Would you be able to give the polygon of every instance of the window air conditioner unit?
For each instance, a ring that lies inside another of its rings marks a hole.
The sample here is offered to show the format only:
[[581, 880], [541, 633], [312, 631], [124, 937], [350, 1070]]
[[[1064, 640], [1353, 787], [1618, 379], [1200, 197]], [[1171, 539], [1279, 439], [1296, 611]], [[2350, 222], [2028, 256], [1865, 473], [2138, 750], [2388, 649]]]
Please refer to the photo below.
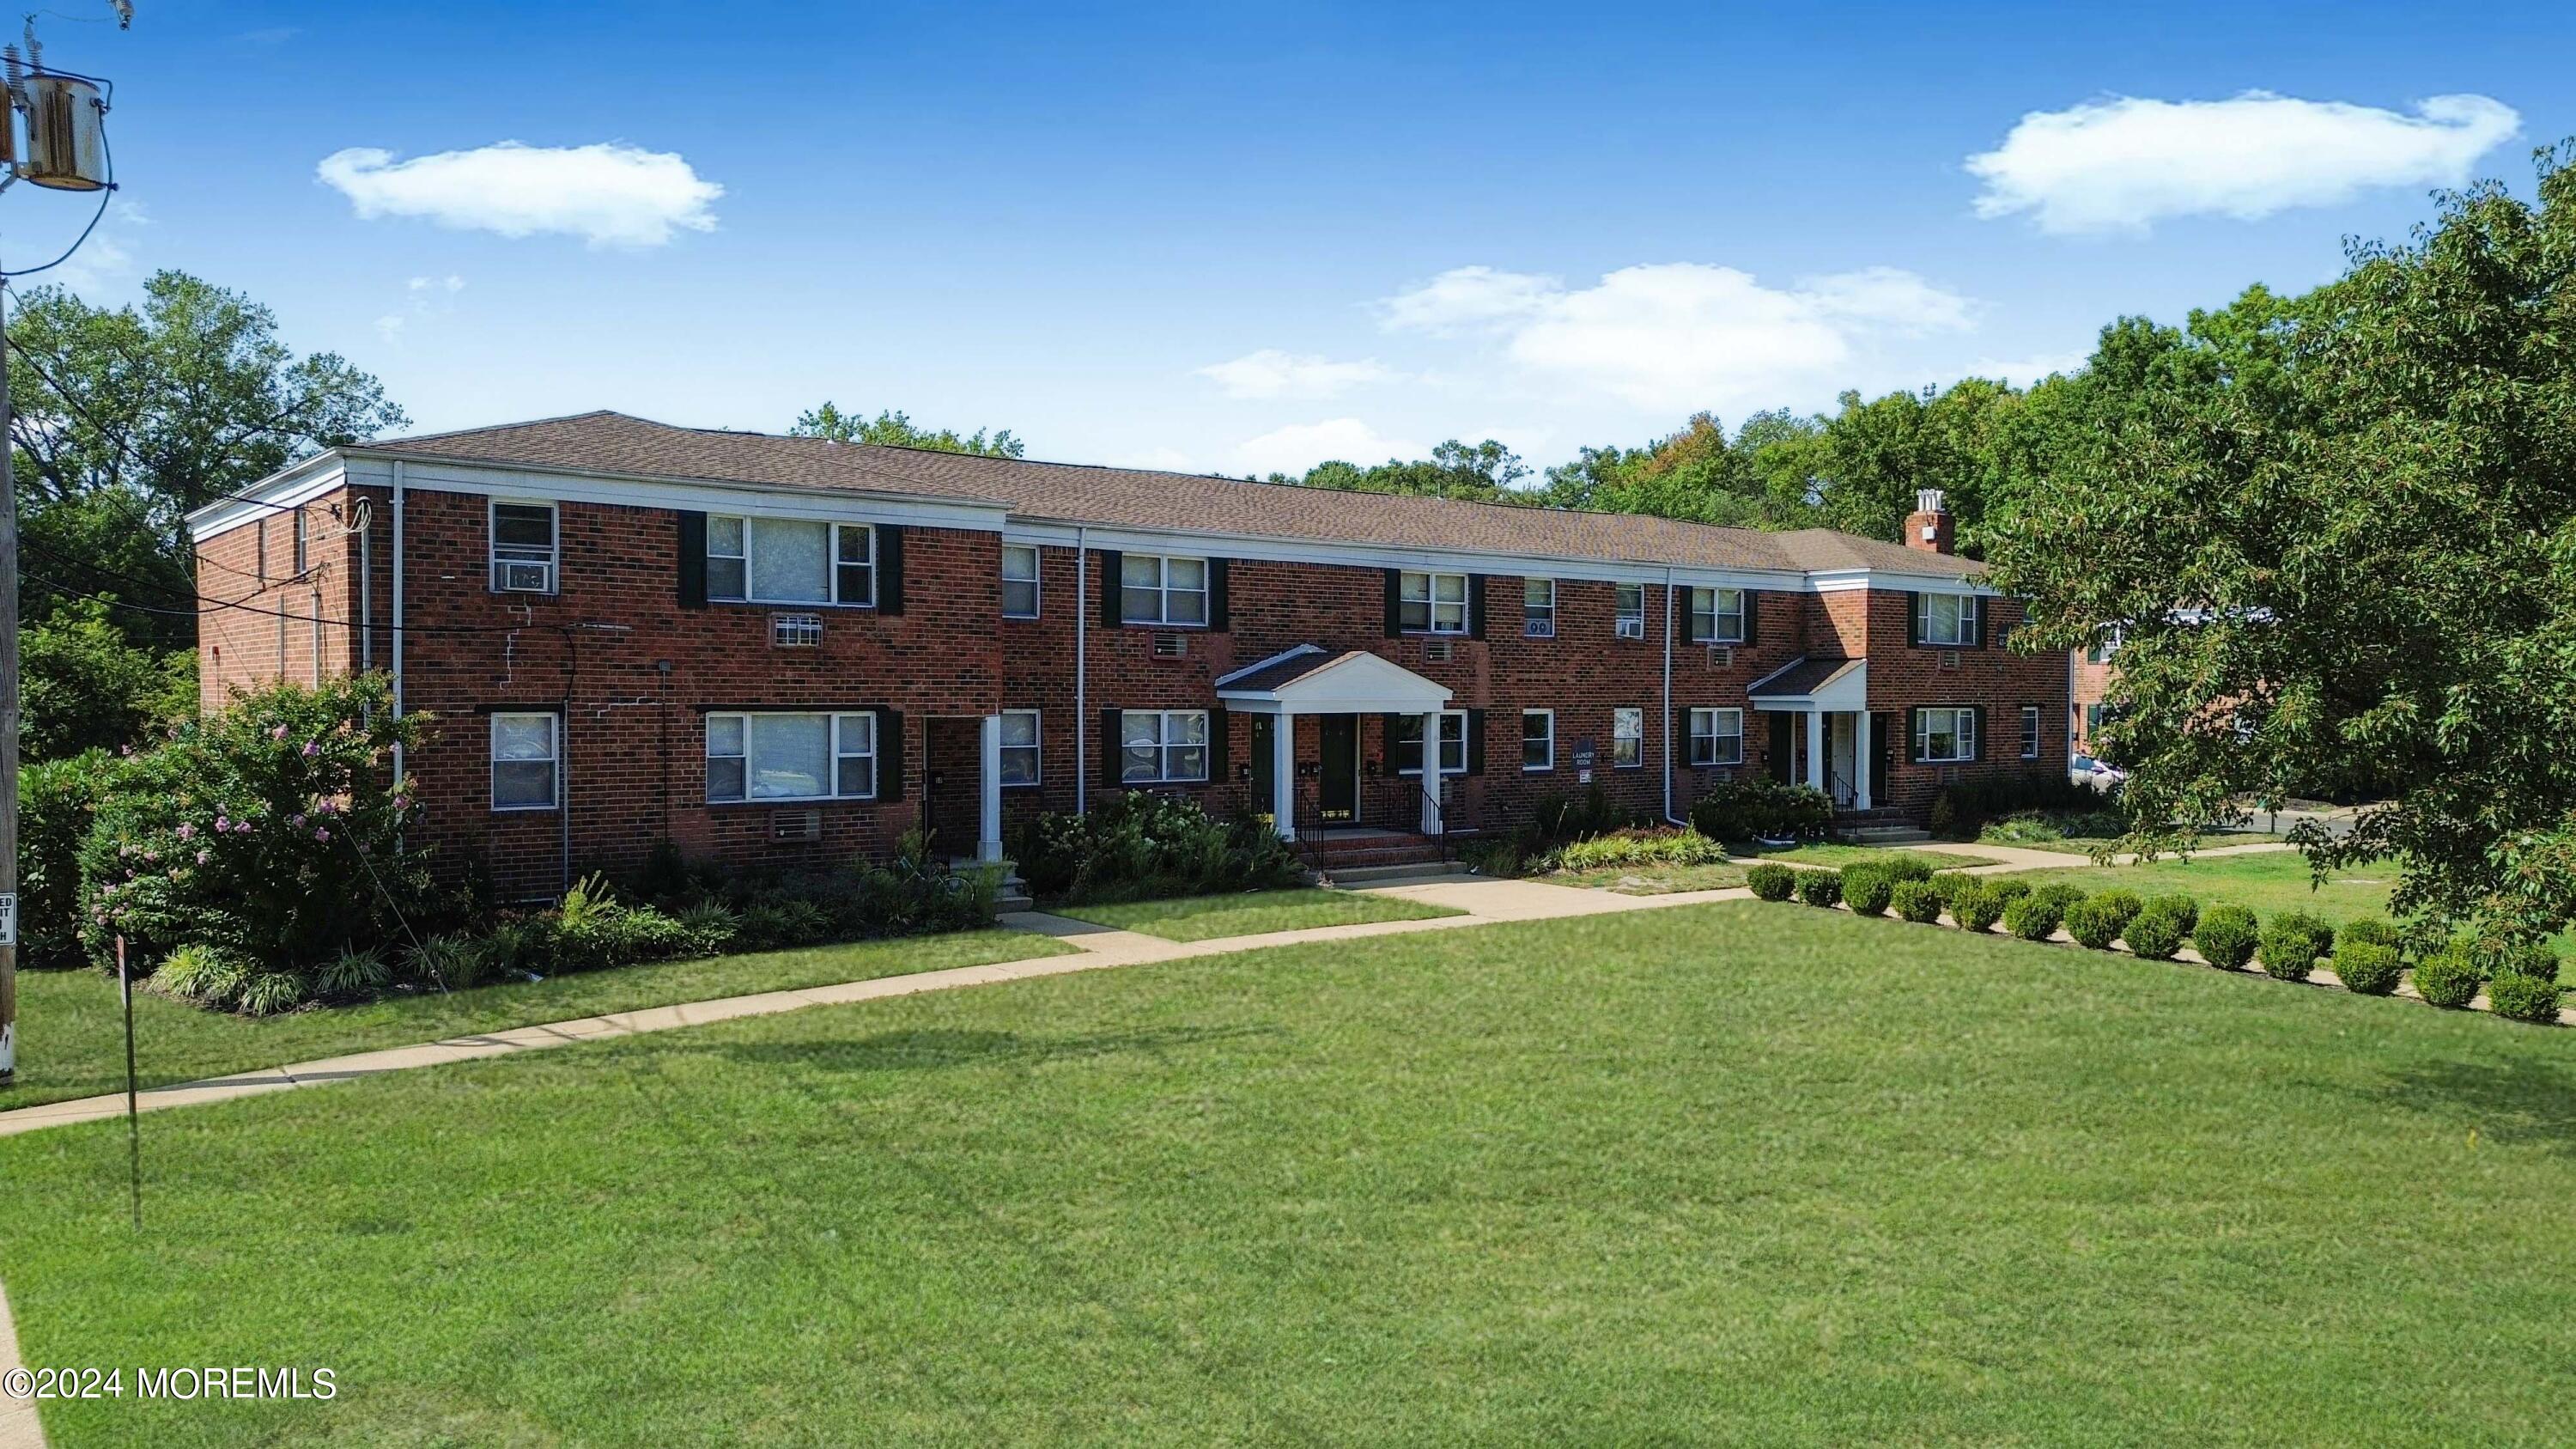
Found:
[[773, 841], [808, 841], [819, 840], [821, 832], [821, 812], [817, 810], [776, 811], [771, 817]]
[[549, 593], [553, 591], [554, 565], [549, 561], [504, 560], [499, 563], [500, 590], [510, 592]]
[[1524, 637], [1534, 639], [1552, 639], [1555, 635], [1555, 628], [1553, 619], [1542, 619], [1533, 618], [1524, 620]]
[[1615, 622], [1615, 637], [1626, 639], [1643, 639], [1645, 635], [1645, 621], [1641, 615], [1637, 617], [1618, 617]]
[[1707, 654], [1708, 664], [1711, 669], [1720, 670], [1733, 668], [1734, 660], [1734, 646], [1727, 644], [1713, 644], [1708, 647]]
[[1452, 641], [1445, 639], [1436, 639], [1425, 642], [1425, 659], [1430, 662], [1450, 662], [1454, 656], [1454, 647]]
[[1954, 649], [1941, 652], [1939, 668], [1943, 670], [1956, 671], [1961, 667], [1961, 654]]
[[1152, 654], [1154, 658], [1173, 659], [1185, 657], [1186, 649], [1184, 636], [1176, 632], [1164, 632], [1153, 635]]
[[787, 648], [803, 648], [820, 646], [823, 633], [823, 622], [819, 613], [774, 614], [771, 619], [773, 646]]

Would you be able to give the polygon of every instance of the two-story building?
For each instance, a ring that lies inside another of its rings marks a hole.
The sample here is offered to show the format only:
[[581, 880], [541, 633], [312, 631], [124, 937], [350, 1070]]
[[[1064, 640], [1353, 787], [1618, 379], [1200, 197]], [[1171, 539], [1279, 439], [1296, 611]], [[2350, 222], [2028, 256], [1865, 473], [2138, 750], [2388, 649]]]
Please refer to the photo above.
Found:
[[358, 669], [390, 670], [400, 709], [437, 715], [436, 740], [403, 765], [419, 777], [430, 839], [445, 852], [483, 855], [507, 890], [541, 894], [590, 869], [629, 870], [663, 838], [692, 856], [751, 866], [882, 852], [918, 824], [952, 854], [997, 856], [1006, 820], [1146, 788], [1267, 815], [1284, 836], [1356, 829], [1433, 835], [1508, 826], [1548, 798], [1600, 789], [1625, 809], [1680, 821], [1708, 781], [1751, 771], [1816, 784], [1853, 820], [1919, 818], [1944, 784], [1975, 773], [2066, 770], [2070, 700], [2066, 659], [2001, 648], [2020, 611], [1951, 551], [1949, 515], [1926, 492], [1899, 545], [1820, 530], [1770, 533], [1643, 517], [1332, 491], [1141, 470], [1061, 465], [678, 427], [605, 412], [330, 450], [195, 513], [205, 704], [236, 687]]

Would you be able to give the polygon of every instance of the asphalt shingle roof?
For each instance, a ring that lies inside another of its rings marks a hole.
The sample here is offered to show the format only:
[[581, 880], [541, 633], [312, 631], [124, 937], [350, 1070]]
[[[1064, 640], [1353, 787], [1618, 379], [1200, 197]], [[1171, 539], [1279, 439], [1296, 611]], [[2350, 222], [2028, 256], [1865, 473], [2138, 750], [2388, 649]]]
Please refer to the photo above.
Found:
[[1842, 657], [1803, 657], [1749, 686], [1748, 695], [1753, 698], [1797, 698], [1809, 696], [1861, 661]]
[[1983, 573], [1983, 564], [1823, 529], [1765, 532], [1651, 517], [1316, 489], [1178, 473], [993, 458], [755, 433], [683, 428], [609, 411], [368, 444], [359, 451], [660, 478], [904, 494], [999, 504], [1026, 518], [1103, 525], [1241, 534], [1268, 538], [1791, 573], [1866, 569], [1965, 577]]

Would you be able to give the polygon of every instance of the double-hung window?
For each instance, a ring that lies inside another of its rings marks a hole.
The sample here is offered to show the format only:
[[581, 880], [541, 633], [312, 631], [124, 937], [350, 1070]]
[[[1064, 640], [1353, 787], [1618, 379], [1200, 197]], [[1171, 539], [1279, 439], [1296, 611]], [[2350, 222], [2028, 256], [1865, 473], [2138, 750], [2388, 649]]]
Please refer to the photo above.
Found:
[[[490, 588], [497, 592], [555, 593], [559, 550], [557, 510], [553, 504], [493, 503], [490, 508]], [[299, 522], [299, 564], [303, 550]]]
[[873, 526], [805, 520], [715, 515], [707, 519], [706, 571], [709, 599], [761, 603], [872, 606], [875, 602], [875, 546]]
[[1644, 639], [1645, 635], [1645, 602], [1646, 586], [1641, 583], [1620, 583], [1615, 586], [1614, 636], [1620, 638]]
[[1522, 767], [1525, 772], [1543, 772], [1553, 770], [1553, 712], [1549, 710], [1526, 710], [1522, 712], [1521, 729]]
[[1926, 646], [1947, 647], [1973, 647], [1977, 641], [1977, 610], [1975, 598], [1967, 595], [1936, 593], [1921, 596], [1922, 621], [1921, 625], [1922, 641]]
[[2037, 759], [2040, 753], [2040, 732], [2041, 710], [2039, 706], [2023, 706], [2020, 710], [2020, 757], [2024, 759]]
[[561, 719], [555, 713], [496, 713], [490, 717], [490, 780], [492, 809], [496, 811], [553, 810], [560, 804]]
[[1743, 711], [1736, 708], [1693, 708], [1688, 711], [1687, 761], [1693, 766], [1735, 766], [1743, 762]]
[[1035, 546], [1005, 544], [1001, 552], [1002, 617], [1018, 619], [1034, 619], [1040, 616], [1039, 554]]
[[1524, 585], [1524, 636], [1530, 638], [1554, 638], [1556, 630], [1556, 582], [1551, 579], [1526, 579]]
[[1208, 566], [1205, 558], [1135, 554], [1124, 554], [1121, 563], [1121, 617], [1126, 623], [1174, 626], [1205, 626], [1209, 621]]
[[1919, 763], [1962, 763], [1974, 760], [1977, 755], [1977, 713], [1972, 707], [1928, 707], [1916, 712], [1914, 758]]
[[1695, 643], [1741, 643], [1744, 635], [1743, 592], [1738, 589], [1714, 588], [1693, 588], [1689, 590], [1688, 640]]
[[2106, 663], [2121, 645], [2121, 634], [2118, 626], [2110, 626], [2097, 633], [2086, 647], [2085, 656], [2087, 664], [2098, 665]]
[[1004, 710], [1000, 716], [1000, 783], [1004, 786], [1034, 786], [1040, 781], [1040, 712], [1036, 710]]
[[1617, 707], [1613, 711], [1612, 750], [1612, 764], [1615, 769], [1640, 768], [1643, 763], [1645, 710], [1635, 707]]
[[[1444, 775], [1463, 774], [1467, 765], [1466, 718], [1464, 712], [1448, 711], [1439, 715], [1439, 763]], [[1404, 775], [1422, 774], [1422, 716], [1409, 714], [1396, 717], [1393, 750], [1398, 773]]]
[[311, 565], [311, 520], [307, 509], [298, 506], [293, 512], [293, 563], [295, 576], [300, 577], [306, 573]]
[[1469, 590], [1467, 575], [1404, 571], [1399, 577], [1399, 625], [1402, 630], [1443, 634], [1463, 634], [1468, 632]]
[[1136, 784], [1201, 782], [1210, 779], [1209, 712], [1201, 711], [1122, 711], [1120, 721], [1121, 783]]
[[877, 792], [877, 716], [861, 713], [710, 713], [706, 718], [707, 798], [711, 803], [873, 798]]

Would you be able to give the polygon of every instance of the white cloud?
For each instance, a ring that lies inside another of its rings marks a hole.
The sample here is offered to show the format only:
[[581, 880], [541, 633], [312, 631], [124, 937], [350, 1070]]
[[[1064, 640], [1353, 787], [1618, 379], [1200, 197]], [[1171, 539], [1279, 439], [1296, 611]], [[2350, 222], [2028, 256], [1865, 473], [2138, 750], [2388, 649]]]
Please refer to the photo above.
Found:
[[1382, 304], [1389, 327], [1452, 333], [1478, 327], [1500, 338], [1504, 358], [1537, 377], [1611, 394], [1643, 408], [1672, 412], [1776, 394], [1787, 379], [1841, 368], [1859, 347], [1888, 336], [1961, 329], [1969, 325], [1969, 301], [1910, 272], [1884, 267], [1804, 279], [1787, 289], [1768, 287], [1738, 269], [1690, 263], [1634, 266], [1610, 273], [1595, 287], [1570, 291], [1554, 279], [1474, 267], [1458, 269]]
[[670, 242], [675, 228], [710, 232], [717, 224], [709, 206], [725, 193], [720, 185], [700, 178], [681, 156], [612, 143], [567, 147], [534, 147], [509, 140], [475, 150], [444, 152], [398, 162], [390, 151], [350, 147], [325, 158], [317, 168], [317, 178], [347, 195], [362, 220], [386, 215], [420, 217], [453, 229], [488, 230], [513, 239], [546, 232], [580, 236], [592, 246], [652, 247]]
[[2414, 115], [2338, 102], [2313, 102], [2253, 90], [2229, 100], [2173, 102], [2123, 97], [2023, 116], [1997, 149], [1970, 157], [1966, 168], [1985, 183], [1974, 209], [1987, 219], [2030, 211], [2041, 230], [2054, 233], [2140, 231], [2161, 218], [2208, 213], [2252, 221], [2290, 207], [2339, 204], [2368, 187], [2456, 185], [2466, 180], [2476, 158], [2518, 132], [2521, 117], [2511, 108], [2482, 95], [2442, 95], [2417, 102]]
[[2053, 374], [2074, 372], [2089, 363], [2089, 353], [2071, 352], [2042, 353], [2016, 359], [1980, 358], [1966, 365], [1960, 372], [1959, 376], [1997, 379], [2025, 388]]
[[388, 344], [398, 343], [406, 326], [406, 318], [399, 314], [385, 314], [375, 320], [374, 327], [381, 340]]
[[407, 288], [413, 294], [426, 294], [441, 291], [451, 296], [463, 290], [466, 284], [463, 278], [452, 273], [442, 278], [419, 276], [408, 279]]
[[1392, 380], [1399, 375], [1376, 359], [1334, 362], [1319, 355], [1292, 354], [1276, 349], [1262, 349], [1232, 360], [1193, 370], [1195, 375], [1211, 378], [1229, 398], [1252, 400], [1329, 398], [1359, 386]]
[[1412, 459], [1428, 456], [1428, 447], [1416, 442], [1383, 436], [1357, 418], [1342, 417], [1309, 424], [1288, 425], [1245, 441], [1235, 450], [1239, 469], [1258, 476], [1275, 472], [1298, 474], [1317, 463], [1335, 459], [1365, 466], [1395, 458]]

